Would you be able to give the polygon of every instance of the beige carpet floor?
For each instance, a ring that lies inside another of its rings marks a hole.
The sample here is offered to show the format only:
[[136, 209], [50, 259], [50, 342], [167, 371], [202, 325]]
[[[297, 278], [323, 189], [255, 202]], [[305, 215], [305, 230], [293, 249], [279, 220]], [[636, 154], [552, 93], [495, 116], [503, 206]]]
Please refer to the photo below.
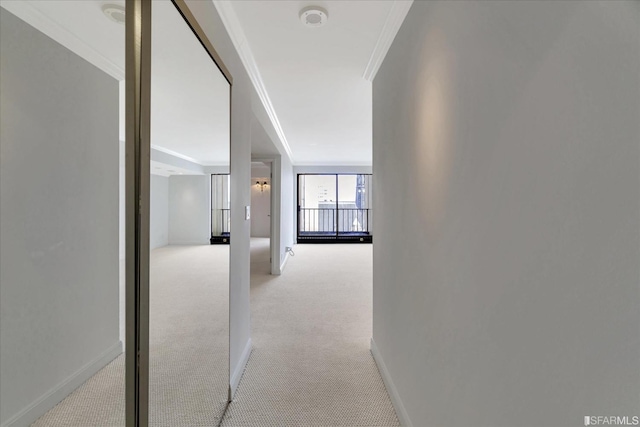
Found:
[[259, 426], [399, 426], [395, 412], [369, 349], [372, 332], [372, 245], [299, 245], [295, 247], [296, 256], [289, 259], [283, 276], [269, 276], [269, 239], [252, 239], [251, 290], [253, 350], [237, 392], [224, 417], [222, 425], [226, 427]]
[[[251, 290], [253, 351], [235, 397], [221, 422], [224, 427], [261, 426], [398, 426], [398, 421], [370, 351], [372, 295], [371, 283], [372, 259], [371, 245], [298, 245], [282, 276], [269, 276], [269, 239], [252, 239]], [[215, 295], [228, 284], [227, 273], [219, 266], [228, 261], [228, 246], [201, 246], [197, 247], [164, 247], [153, 252], [152, 258], [150, 426], [217, 426], [226, 400], [226, 352], [216, 347], [215, 342], [227, 342], [226, 329], [215, 319], [228, 318], [226, 304]], [[124, 422], [124, 358], [119, 357], [36, 422], [34, 426], [122, 426]], [[217, 391], [219, 387], [225, 390], [223, 398]], [[215, 285], [210, 283], [210, 277], [216, 277]]]
[[[168, 246], [152, 251], [150, 270], [150, 402], [149, 425], [154, 426], [218, 426], [227, 404], [228, 386], [228, 279], [229, 247], [221, 245], [205, 246]], [[54, 426], [84, 427], [93, 426], [124, 426], [124, 355], [121, 355], [34, 423], [35, 427]]]

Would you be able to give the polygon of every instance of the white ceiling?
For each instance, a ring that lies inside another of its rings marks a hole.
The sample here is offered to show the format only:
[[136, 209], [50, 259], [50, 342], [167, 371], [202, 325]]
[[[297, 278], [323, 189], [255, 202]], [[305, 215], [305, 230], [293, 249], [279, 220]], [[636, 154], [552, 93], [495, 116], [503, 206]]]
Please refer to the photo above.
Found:
[[172, 3], [165, 1], [155, 1], [152, 10], [151, 140], [153, 146], [160, 147], [167, 152], [179, 153], [183, 157], [205, 166], [230, 164], [230, 88], [229, 84], [185, 22]]
[[[151, 143], [154, 148], [206, 166], [229, 164], [230, 110], [229, 85], [170, 1], [154, 1], [152, 16], [152, 86]], [[124, 26], [111, 21], [102, 13], [103, 4], [124, 4], [123, 0], [100, 1], [96, 0], [2, 0], [0, 5], [87, 60], [119, 80], [124, 78], [125, 47]]]
[[[232, 1], [213, 0], [217, 7], [273, 124], [282, 145], [296, 165], [371, 165], [372, 114], [371, 81], [409, 8], [412, 0], [350, 0], [309, 2], [260, 0]], [[155, 148], [204, 165], [227, 165], [229, 157], [229, 89], [225, 81], [168, 0], [155, 0], [154, 7], [152, 100], [152, 144]], [[107, 19], [100, 9], [105, 4], [124, 4], [124, 0], [1, 0], [0, 5], [119, 80], [124, 78], [124, 27]], [[327, 24], [320, 28], [307, 28], [299, 20], [299, 10], [312, 4], [326, 8], [329, 18]], [[273, 149], [271, 141], [259, 126], [252, 126], [254, 133], [265, 138], [262, 151]], [[203, 83], [208, 80], [209, 89], [203, 89]]]
[[[286, 143], [290, 148], [293, 163], [299, 165], [370, 165], [372, 161], [372, 98], [371, 81], [363, 77], [372, 59], [381, 52], [390, 32], [392, 41], [411, 2], [379, 1], [282, 1], [246, 0], [242, 1], [214, 1], [238, 49], [244, 49], [243, 60], [252, 58], [259, 77], [254, 76], [254, 84], [262, 80], [265, 92], [277, 117], [276, 129], [279, 125]], [[328, 24], [319, 28], [307, 28], [299, 19], [300, 9], [311, 5], [322, 6], [328, 13]], [[397, 3], [404, 3], [400, 22], [390, 22], [398, 13]]]

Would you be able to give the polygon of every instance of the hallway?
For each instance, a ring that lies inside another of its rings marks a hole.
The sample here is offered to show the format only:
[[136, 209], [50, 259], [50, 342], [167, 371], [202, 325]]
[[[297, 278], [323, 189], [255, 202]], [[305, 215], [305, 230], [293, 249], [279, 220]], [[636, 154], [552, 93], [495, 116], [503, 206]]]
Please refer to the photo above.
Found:
[[[219, 392], [226, 390], [228, 382], [227, 321], [228, 315], [228, 279], [229, 245], [208, 245], [188, 246], [164, 246], [151, 252], [149, 418], [149, 425], [157, 427], [179, 426], [218, 426], [226, 404], [226, 394]], [[92, 377], [34, 423], [33, 427], [116, 427], [125, 425], [125, 354], [123, 353]]]
[[[284, 276], [269, 275], [269, 238], [253, 238], [251, 244], [251, 292], [253, 351], [233, 402], [229, 406], [222, 423], [225, 427], [244, 426], [398, 426], [398, 420], [370, 352], [372, 287], [372, 246], [359, 244], [299, 245], [295, 247], [296, 257], [290, 258]], [[194, 329], [193, 323], [216, 325], [216, 320], [203, 321], [202, 315], [228, 316], [222, 306], [210, 311], [210, 304], [201, 304], [202, 298], [186, 298], [203, 294], [202, 290], [176, 294], [174, 289], [183, 288], [188, 283], [209, 283], [213, 266], [226, 263], [227, 246], [177, 247], [155, 249], [152, 265], [155, 279], [152, 363], [151, 426], [188, 425], [214, 426], [218, 423], [212, 393], [207, 393], [202, 384], [220, 380], [222, 372], [209, 369], [224, 362], [210, 358], [222, 352], [208, 349], [210, 340], [196, 339], [212, 332], [185, 335], [185, 331]], [[121, 355], [34, 424], [38, 426], [119, 426], [124, 424], [124, 363]], [[192, 343], [186, 346], [208, 356], [206, 362], [189, 356], [188, 382], [184, 380], [185, 371], [175, 369], [184, 353], [179, 346], [185, 339]], [[172, 286], [179, 281], [177, 264], [199, 273], [179, 287]], [[202, 257], [218, 254], [214, 263], [202, 263]], [[199, 390], [196, 394], [186, 392], [186, 383]], [[180, 312], [183, 320], [172, 322]], [[172, 397], [162, 402], [156, 396]], [[209, 270], [196, 269], [206, 264]], [[225, 280], [215, 282], [224, 287]]]
[[269, 276], [269, 239], [253, 238], [251, 245], [251, 293], [253, 350], [235, 397], [223, 420], [222, 426], [393, 426], [399, 424], [377, 368], [369, 351], [372, 323], [372, 246], [355, 244], [332, 245], [299, 245], [294, 248], [296, 256], [289, 259], [285, 274], [281, 276]]

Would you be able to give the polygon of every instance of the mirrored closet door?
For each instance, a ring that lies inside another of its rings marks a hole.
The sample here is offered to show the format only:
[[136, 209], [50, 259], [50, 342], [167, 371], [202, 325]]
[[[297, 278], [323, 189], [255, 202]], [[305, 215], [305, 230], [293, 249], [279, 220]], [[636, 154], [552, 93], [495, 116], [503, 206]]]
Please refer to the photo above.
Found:
[[180, 2], [153, 1], [151, 15], [151, 64], [150, 177], [149, 336], [149, 396], [148, 417], [150, 426], [201, 425], [218, 425], [228, 403], [229, 365], [229, 245], [210, 245], [212, 217], [212, 173], [229, 173], [230, 149], [230, 85], [206, 47], [207, 43], [191, 26]]

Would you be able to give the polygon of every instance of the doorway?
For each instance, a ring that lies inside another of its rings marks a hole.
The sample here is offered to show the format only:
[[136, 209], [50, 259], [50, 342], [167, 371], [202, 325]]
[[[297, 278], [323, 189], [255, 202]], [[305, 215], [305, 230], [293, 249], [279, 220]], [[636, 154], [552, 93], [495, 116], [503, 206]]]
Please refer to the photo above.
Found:
[[251, 227], [250, 231], [251, 243], [251, 272], [254, 273], [260, 272], [269, 274], [271, 270], [271, 237], [272, 233], [271, 218], [271, 187], [272, 174], [270, 162], [252, 161], [251, 166]]
[[[266, 181], [267, 183], [264, 188], [265, 193], [268, 185], [268, 191], [269, 209], [268, 217], [270, 224], [269, 238], [264, 241], [268, 242], [269, 254], [268, 260], [270, 265], [269, 270], [271, 275], [281, 275], [283, 267], [283, 255], [285, 248], [281, 248], [281, 238], [282, 192], [281, 184], [282, 176], [281, 158], [278, 154], [271, 156], [252, 156], [252, 179], [250, 183], [253, 192], [256, 186], [256, 182], [262, 184]], [[259, 181], [260, 175], [265, 179]], [[252, 211], [251, 216], [255, 216], [251, 207]], [[254, 166], [256, 170], [254, 174]], [[260, 191], [259, 186], [257, 191]]]
[[271, 163], [257, 162], [252, 162], [251, 195], [251, 204], [252, 208], [251, 223], [251, 237], [262, 238], [271, 238]]

